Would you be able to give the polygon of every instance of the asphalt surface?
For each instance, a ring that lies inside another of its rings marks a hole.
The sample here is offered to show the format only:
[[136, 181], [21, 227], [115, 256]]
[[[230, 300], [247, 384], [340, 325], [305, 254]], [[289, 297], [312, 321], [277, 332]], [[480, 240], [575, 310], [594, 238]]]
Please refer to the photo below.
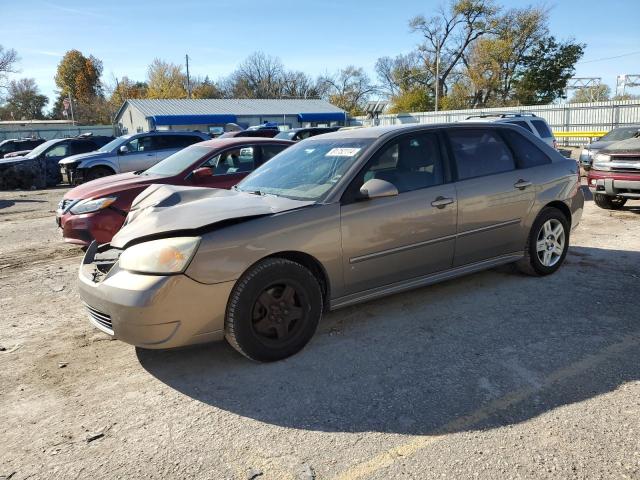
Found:
[[253, 364], [223, 343], [172, 351], [144, 351], [108, 338], [88, 325], [74, 286], [80, 251], [61, 243], [51, 213], [63, 191], [0, 193], [0, 348], [0, 468], [0, 477], [29, 478], [377, 479], [472, 478], [640, 478], [640, 203], [633, 203], [620, 212], [603, 211], [588, 200], [582, 224], [572, 234], [570, 252], [564, 266], [551, 277], [531, 278], [504, 267], [334, 312], [325, 317], [315, 338], [299, 355], [273, 364]]

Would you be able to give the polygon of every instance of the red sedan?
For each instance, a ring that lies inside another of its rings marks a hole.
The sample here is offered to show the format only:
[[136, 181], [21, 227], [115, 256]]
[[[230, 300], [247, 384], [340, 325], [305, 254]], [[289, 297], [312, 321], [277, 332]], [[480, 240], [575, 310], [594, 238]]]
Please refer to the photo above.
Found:
[[147, 170], [104, 177], [81, 185], [67, 192], [60, 203], [56, 215], [57, 224], [62, 230], [64, 240], [70, 243], [87, 246], [94, 240], [100, 243], [108, 243], [116, 232], [120, 229], [135, 197], [151, 184], [165, 184], [220, 188], [229, 189], [254, 169], [295, 142], [265, 138], [237, 138], [216, 139], [195, 144], [172, 155]]

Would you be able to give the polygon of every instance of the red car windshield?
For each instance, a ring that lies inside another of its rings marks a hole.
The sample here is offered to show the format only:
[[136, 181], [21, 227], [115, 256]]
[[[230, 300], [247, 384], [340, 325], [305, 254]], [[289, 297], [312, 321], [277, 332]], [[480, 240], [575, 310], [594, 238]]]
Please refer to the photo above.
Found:
[[142, 175], [150, 175], [173, 176], [182, 172], [199, 159], [206, 157], [213, 151], [210, 147], [200, 146], [190, 146], [179, 151], [171, 155], [145, 171]]

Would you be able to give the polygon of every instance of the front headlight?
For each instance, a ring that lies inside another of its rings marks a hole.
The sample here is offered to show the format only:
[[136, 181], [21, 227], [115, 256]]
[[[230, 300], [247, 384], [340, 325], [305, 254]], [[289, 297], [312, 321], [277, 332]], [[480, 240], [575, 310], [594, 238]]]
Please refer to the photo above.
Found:
[[602, 154], [596, 154], [593, 160], [593, 168], [597, 170], [610, 171], [612, 167], [608, 163], [611, 159], [610, 155]]
[[103, 197], [105, 198], [91, 199], [83, 200], [77, 203], [70, 209], [70, 213], [75, 214], [79, 214], [90, 213], [106, 208], [111, 205], [116, 201], [117, 197]]
[[189, 264], [200, 242], [200, 237], [174, 237], [169, 238], [145, 242], [138, 244], [126, 249], [119, 257], [119, 265], [122, 269], [141, 273], [158, 274], [165, 274], [182, 273]]

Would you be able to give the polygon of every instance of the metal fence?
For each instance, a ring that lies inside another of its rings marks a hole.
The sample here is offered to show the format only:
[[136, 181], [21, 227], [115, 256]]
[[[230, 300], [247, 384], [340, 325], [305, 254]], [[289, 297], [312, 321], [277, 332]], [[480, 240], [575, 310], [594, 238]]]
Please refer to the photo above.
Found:
[[0, 141], [7, 139], [33, 137], [48, 140], [52, 139], [73, 137], [85, 133], [91, 133], [94, 135], [101, 135], [112, 136], [114, 132], [113, 126], [109, 125], [85, 126], [72, 126], [48, 127], [40, 128], [34, 125], [29, 127], [9, 130], [0, 129]]
[[[385, 125], [423, 123], [427, 124], [445, 122], [453, 122], [465, 119], [470, 115], [498, 112], [531, 112], [540, 117], [544, 118], [553, 130], [566, 132], [592, 130], [600, 130], [607, 131], [615, 127], [636, 124], [640, 124], [640, 100], [615, 101], [584, 103], [573, 103], [527, 106], [477, 109], [457, 110], [434, 112], [424, 112], [405, 114], [393, 114], [381, 115], [376, 119], [364, 117], [356, 117], [352, 120], [351, 125]], [[587, 136], [561, 140], [564, 144], [583, 145], [591, 141]]]

